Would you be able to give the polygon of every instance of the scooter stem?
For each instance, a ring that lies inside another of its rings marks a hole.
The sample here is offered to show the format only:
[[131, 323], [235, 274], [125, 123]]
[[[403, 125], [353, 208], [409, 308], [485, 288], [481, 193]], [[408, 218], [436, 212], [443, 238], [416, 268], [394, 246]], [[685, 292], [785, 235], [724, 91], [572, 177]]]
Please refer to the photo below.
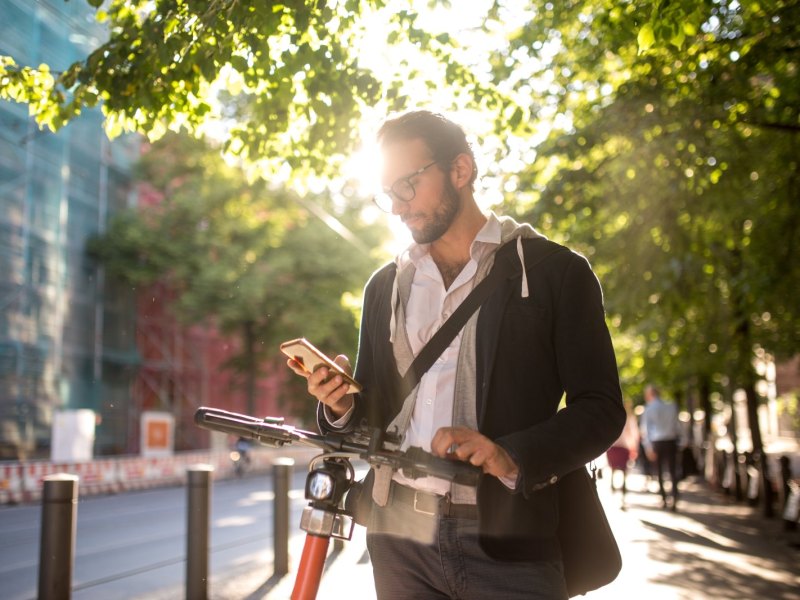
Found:
[[324, 568], [325, 561], [330, 540], [330, 536], [320, 536], [308, 533], [306, 537], [301, 559], [292, 594], [290, 600], [315, 600]]

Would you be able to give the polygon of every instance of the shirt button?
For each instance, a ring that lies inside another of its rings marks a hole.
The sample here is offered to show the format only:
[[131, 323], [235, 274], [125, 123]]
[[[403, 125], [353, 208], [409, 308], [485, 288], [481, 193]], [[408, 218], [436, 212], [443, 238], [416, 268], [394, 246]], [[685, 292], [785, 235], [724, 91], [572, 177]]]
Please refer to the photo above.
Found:
[[555, 484], [558, 480], [558, 476], [554, 475], [552, 475], [549, 480], [550, 485], [551, 484]]
[[432, 400], [429, 398], [425, 400], [425, 404], [427, 405], [431, 405], [432, 404]]
[[443, 314], [443, 317], [445, 320], [449, 318], [451, 313], [449, 311], [445, 311]]

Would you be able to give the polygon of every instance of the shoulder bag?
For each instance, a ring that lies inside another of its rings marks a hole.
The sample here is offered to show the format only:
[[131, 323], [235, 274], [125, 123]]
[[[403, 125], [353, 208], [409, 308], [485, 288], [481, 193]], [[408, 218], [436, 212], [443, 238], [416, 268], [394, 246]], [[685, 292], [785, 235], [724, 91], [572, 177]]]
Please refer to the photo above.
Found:
[[559, 508], [559, 521], [557, 534], [561, 548], [565, 579], [570, 597], [581, 595], [606, 585], [614, 580], [621, 570], [622, 562], [618, 546], [597, 493], [596, 484], [596, 468], [592, 465], [592, 476], [582, 467], [565, 475], [557, 484]]

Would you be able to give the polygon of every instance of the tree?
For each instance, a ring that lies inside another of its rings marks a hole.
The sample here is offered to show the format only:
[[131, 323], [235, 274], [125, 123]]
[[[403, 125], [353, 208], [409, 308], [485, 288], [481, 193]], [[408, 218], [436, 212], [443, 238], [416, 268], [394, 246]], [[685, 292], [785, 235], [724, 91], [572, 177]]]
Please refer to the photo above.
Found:
[[[645, 377], [681, 387], [725, 376], [747, 392], [754, 452], [763, 457], [756, 408], [754, 357], [759, 348], [781, 357], [797, 352], [800, 300], [786, 285], [796, 286], [800, 272], [789, 254], [798, 243], [797, 157], [800, 116], [797, 51], [800, 5], [795, 2], [734, 2], [692, 3], [656, 3], [654, 7], [596, 1], [541, 6], [505, 52], [492, 60], [499, 72], [520, 90], [530, 88], [527, 77], [549, 78], [532, 102], [564, 117], [538, 149], [537, 160], [517, 176], [512, 187], [528, 192], [515, 196], [515, 209], [541, 224], [546, 233], [570, 240], [593, 259], [607, 289], [607, 305], [612, 323], [631, 338], [631, 356], [642, 371], [626, 383], [635, 391]], [[535, 65], [520, 77], [523, 65]]]
[[347, 291], [356, 295], [380, 258], [367, 248], [377, 248], [383, 230], [360, 221], [360, 202], [336, 209], [330, 200], [322, 196], [305, 198], [333, 212], [362, 244], [356, 248], [299, 205], [289, 192], [272, 189], [261, 180], [248, 181], [242, 169], [224, 164], [218, 149], [188, 137], [170, 135], [154, 145], [145, 155], [138, 174], [164, 198], [158, 205], [124, 213], [112, 221], [106, 234], [92, 243], [91, 250], [106, 265], [110, 273], [140, 286], [161, 279], [176, 293], [175, 314], [185, 323], [210, 323], [241, 341], [241, 352], [231, 358], [229, 367], [244, 376], [250, 415], [254, 412], [255, 385], [266, 361], [276, 358], [279, 342], [304, 335], [316, 343], [354, 353], [356, 345], [357, 322], [352, 307], [342, 301]]
[[[359, 120], [375, 104], [382, 112], [402, 108], [408, 101], [406, 85], [409, 80], [424, 80], [410, 56], [423, 54], [442, 66], [424, 82], [430, 89], [453, 84], [453, 105], [489, 106], [503, 118], [503, 96], [479, 80], [454, 57], [455, 41], [445, 34], [430, 35], [417, 25], [417, 15], [406, 7], [398, 11], [385, 0], [349, 0], [341, 2], [308, 2], [299, 0], [259, 3], [218, 0], [198, 3], [140, 0], [87, 0], [95, 8], [97, 20], [109, 23], [109, 38], [84, 59], [59, 72], [46, 65], [18, 65], [12, 57], [0, 57], [0, 97], [26, 103], [39, 124], [57, 130], [85, 108], [101, 104], [111, 136], [123, 130], [137, 130], [156, 139], [168, 129], [201, 133], [212, 122], [221, 122], [227, 129], [226, 150], [276, 171], [287, 164], [296, 173], [335, 174], [343, 156], [349, 155], [358, 140]], [[386, 28], [384, 40], [398, 58], [376, 67], [366, 66], [372, 53], [363, 51], [372, 21]]]

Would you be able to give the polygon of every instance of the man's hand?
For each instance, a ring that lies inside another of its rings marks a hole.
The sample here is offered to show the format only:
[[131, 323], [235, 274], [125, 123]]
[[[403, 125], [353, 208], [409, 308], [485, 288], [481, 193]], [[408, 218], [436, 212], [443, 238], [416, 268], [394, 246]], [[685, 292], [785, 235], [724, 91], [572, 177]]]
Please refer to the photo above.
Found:
[[505, 449], [478, 432], [464, 427], [445, 427], [439, 429], [434, 436], [431, 443], [431, 451], [435, 456], [456, 458], [482, 468], [484, 473], [500, 478], [517, 479], [519, 468]]
[[[349, 385], [345, 383], [340, 375], [336, 374], [328, 380], [330, 373], [327, 367], [321, 366], [312, 373], [308, 373], [301, 364], [293, 359], [289, 359], [286, 364], [297, 374], [307, 379], [308, 392], [320, 402], [328, 406], [330, 410], [336, 418], [340, 418], [352, 407], [354, 400], [353, 395], [346, 393]], [[339, 354], [334, 360], [336, 364], [342, 367], [349, 375], [352, 371], [348, 357]]]

